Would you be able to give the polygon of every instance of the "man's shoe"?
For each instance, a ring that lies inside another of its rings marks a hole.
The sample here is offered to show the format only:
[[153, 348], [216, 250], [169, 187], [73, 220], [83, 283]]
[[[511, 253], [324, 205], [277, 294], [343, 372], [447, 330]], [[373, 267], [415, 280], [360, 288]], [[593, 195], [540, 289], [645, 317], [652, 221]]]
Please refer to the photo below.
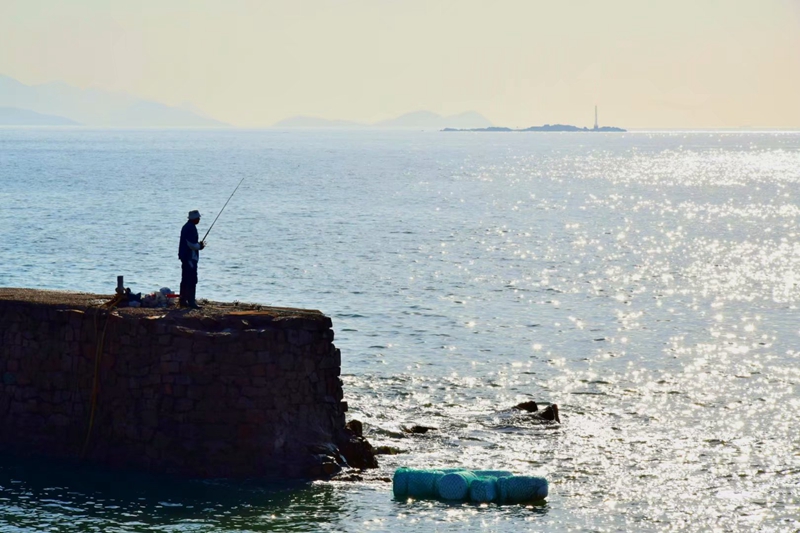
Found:
[[188, 303], [188, 307], [194, 309], [201, 309], [201, 306], [198, 305], [196, 301], [193, 301]]

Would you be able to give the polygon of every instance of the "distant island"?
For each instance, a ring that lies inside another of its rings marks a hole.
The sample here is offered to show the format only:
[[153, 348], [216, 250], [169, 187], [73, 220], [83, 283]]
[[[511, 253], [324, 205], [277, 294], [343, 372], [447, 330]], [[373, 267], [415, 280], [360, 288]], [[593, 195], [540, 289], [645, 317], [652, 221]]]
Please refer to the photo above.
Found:
[[441, 131], [450, 132], [626, 132], [627, 130], [621, 128], [608, 126], [589, 128], [584, 127], [582, 128], [572, 125], [556, 124], [547, 124], [543, 126], [534, 126], [522, 129], [515, 129], [504, 127], [497, 127], [475, 128], [465, 129], [445, 128]]

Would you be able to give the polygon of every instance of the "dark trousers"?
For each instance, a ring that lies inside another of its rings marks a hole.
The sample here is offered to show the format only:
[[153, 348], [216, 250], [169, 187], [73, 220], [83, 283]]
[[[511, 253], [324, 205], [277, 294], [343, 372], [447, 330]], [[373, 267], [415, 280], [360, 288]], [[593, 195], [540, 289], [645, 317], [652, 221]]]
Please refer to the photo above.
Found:
[[181, 302], [190, 303], [194, 303], [196, 295], [196, 286], [198, 281], [197, 264], [196, 262], [192, 267], [189, 261], [182, 261], [182, 277], [180, 287], [180, 298]]

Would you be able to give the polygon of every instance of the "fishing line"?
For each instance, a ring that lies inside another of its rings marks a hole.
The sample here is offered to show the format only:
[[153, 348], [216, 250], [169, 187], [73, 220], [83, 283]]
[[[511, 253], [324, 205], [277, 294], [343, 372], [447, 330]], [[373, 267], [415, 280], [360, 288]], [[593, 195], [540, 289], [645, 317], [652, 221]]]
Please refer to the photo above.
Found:
[[228, 199], [225, 203], [223, 207], [220, 211], [217, 216], [214, 220], [206, 233], [201, 241], [202, 243], [206, 238], [210, 232], [216, 222], [234, 195], [237, 190], [244, 180], [244, 176]]

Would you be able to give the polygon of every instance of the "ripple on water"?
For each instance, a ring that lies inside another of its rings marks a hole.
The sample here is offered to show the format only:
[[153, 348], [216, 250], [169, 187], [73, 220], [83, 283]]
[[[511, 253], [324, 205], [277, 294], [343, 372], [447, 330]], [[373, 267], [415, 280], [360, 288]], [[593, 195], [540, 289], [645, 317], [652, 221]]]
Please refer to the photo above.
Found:
[[[502, 507], [392, 501], [387, 483], [317, 484], [289, 489], [130, 481], [9, 465], [0, 468], [0, 506], [9, 530], [201, 531], [278, 529], [331, 531], [594, 530], [792, 531], [800, 528], [799, 353], [797, 339], [800, 152], [797, 133], [627, 133], [623, 135], [443, 136], [437, 132], [270, 132], [22, 130], [0, 130], [0, 150], [9, 165], [0, 165], [0, 225], [6, 245], [0, 267], [0, 285], [108, 292], [120, 272], [138, 292], [178, 284], [173, 234], [186, 210], [204, 206], [222, 187], [248, 177], [212, 233], [200, 266], [200, 293], [210, 298], [319, 309], [333, 317], [351, 416], [363, 420], [373, 445], [393, 445], [406, 453], [381, 457], [381, 477], [401, 465], [491, 467], [548, 476], [552, 493], [545, 506]], [[527, 400], [559, 403], [562, 425], [540, 425], [507, 410]], [[422, 436], [403, 432], [413, 424], [437, 427]]]

